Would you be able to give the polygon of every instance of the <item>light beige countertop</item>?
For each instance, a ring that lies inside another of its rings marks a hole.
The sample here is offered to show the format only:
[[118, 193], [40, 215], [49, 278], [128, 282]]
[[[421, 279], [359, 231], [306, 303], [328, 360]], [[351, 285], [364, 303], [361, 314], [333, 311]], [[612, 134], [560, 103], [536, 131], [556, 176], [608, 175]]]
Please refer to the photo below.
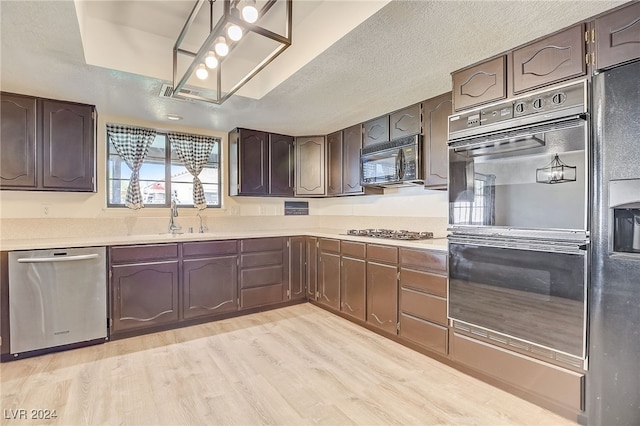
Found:
[[0, 241], [0, 251], [28, 250], [62, 248], [100, 246], [109, 246], [179, 242], [270, 237], [302, 236], [302, 235], [325, 238], [330, 238], [403, 247], [443, 251], [447, 252], [447, 238], [438, 238], [423, 240], [395, 240], [360, 236], [346, 235], [346, 230], [334, 229], [319, 229], [303, 230], [297, 229], [231, 231], [227, 232], [222, 231], [202, 233], [193, 233], [171, 234], [166, 233], [137, 235], [115, 236], [79, 236], [60, 238], [6, 239]]

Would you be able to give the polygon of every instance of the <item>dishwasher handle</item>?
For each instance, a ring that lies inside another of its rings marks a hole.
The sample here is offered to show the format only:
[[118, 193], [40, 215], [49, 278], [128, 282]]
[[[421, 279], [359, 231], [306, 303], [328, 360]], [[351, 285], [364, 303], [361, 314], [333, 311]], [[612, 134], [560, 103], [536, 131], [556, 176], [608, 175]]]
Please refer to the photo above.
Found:
[[17, 259], [17, 263], [51, 263], [56, 262], [79, 261], [93, 259], [98, 258], [99, 254], [94, 253], [92, 254], [79, 255], [67, 256], [51, 257], [33, 258], [21, 258]]

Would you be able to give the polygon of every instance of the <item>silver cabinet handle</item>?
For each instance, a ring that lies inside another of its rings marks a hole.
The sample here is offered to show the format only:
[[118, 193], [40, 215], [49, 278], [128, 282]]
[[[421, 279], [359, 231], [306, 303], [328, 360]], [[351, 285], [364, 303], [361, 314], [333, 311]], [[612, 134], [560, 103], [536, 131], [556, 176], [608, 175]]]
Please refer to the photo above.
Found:
[[17, 263], [45, 263], [58, 262], [77, 261], [93, 259], [100, 257], [98, 254], [87, 254], [85, 255], [66, 256], [54, 257], [32, 258], [19, 258]]

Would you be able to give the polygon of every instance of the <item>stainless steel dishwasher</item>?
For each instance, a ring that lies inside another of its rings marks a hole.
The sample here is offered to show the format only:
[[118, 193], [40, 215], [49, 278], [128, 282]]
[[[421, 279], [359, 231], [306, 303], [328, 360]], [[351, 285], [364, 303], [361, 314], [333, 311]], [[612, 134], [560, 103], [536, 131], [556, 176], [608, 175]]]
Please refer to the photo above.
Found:
[[14, 251], [9, 253], [9, 311], [10, 333], [10, 352], [14, 359], [26, 353], [37, 354], [49, 349], [70, 345], [78, 346], [106, 341], [107, 335], [107, 308], [106, 251], [104, 247], [57, 249], [26, 251]]

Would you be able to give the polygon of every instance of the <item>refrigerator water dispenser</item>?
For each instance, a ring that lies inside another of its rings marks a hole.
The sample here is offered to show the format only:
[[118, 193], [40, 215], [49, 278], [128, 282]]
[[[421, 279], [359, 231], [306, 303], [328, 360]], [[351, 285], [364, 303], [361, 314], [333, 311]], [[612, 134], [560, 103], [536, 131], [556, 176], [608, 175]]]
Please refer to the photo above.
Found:
[[627, 180], [612, 180], [609, 184], [609, 206], [612, 211], [613, 217], [613, 250], [617, 252], [640, 253], [640, 179], [631, 179]]

